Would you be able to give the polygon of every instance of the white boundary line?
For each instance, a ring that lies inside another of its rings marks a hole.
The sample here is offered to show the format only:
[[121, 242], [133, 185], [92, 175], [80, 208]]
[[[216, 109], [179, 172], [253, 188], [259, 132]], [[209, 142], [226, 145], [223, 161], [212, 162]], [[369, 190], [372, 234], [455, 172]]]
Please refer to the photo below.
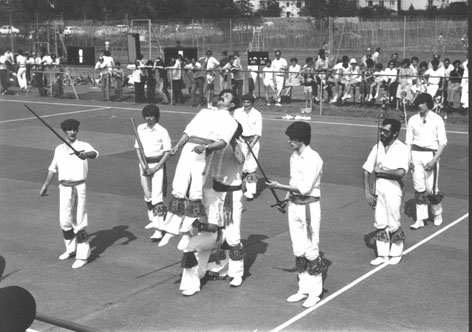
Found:
[[[344, 287], [319, 302], [314, 306], [305, 310], [284, 323], [270, 331], [273, 332], [277, 332], [281, 331], [292, 324], [335, 298], [348, 290], [367, 278], [381, 270], [389, 265], [388, 263], [384, 263], [365, 274]], [[418, 247], [432, 239], [460, 222], [468, 217], [469, 213], [464, 214], [464, 215], [443, 228], [442, 228], [426, 238], [404, 251], [403, 256], [409, 253]]]
[[[0, 99], [0, 101], [29, 104], [45, 104], [50, 105], [69, 106], [86, 107], [97, 106], [95, 105], [74, 104], [64, 103], [56, 103], [44, 102], [21, 100], [23, 101], [15, 100], [4, 100]], [[339, 125], [358, 127], [362, 127], [377, 128], [377, 125], [364, 124], [360, 124], [341, 122], [319, 121], [313, 120], [308, 121], [309, 122], [318, 124]], [[129, 110], [140, 111], [141, 108], [126, 107], [114, 106], [101, 106], [105, 109]], [[196, 114], [195, 112], [191, 112], [168, 110], [161, 110], [162, 113], [187, 114]], [[448, 133], [466, 135], [470, 134], [468, 132], [460, 131], [445, 131]], [[272, 121], [291, 122], [283, 119], [275, 118], [264, 118], [264, 120]], [[0, 124], [3, 123], [19, 121], [24, 120], [29, 120], [29, 117], [24, 119], [18, 119], [12, 120], [0, 121]], [[56, 115], [79, 113], [81, 112], [79, 111], [75, 112], [58, 114]], [[401, 129], [406, 129], [402, 127]]]
[[[45, 118], [58, 116], [71, 114], [82, 113], [98, 111], [107, 109], [111, 109], [108, 107], [102, 107], [98, 108], [85, 110], [76, 111], [59, 113], [58, 113], [46, 115], [42, 115], [41, 118]], [[0, 124], [5, 123], [17, 122], [22, 121], [34, 119], [36, 119], [36, 117], [29, 117], [27, 118], [23, 118], [8, 120], [0, 121]]]

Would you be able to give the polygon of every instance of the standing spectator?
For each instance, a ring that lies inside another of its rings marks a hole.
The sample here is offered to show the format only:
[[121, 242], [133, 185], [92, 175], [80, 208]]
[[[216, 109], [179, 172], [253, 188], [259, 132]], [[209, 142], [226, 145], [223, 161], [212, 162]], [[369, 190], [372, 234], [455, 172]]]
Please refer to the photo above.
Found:
[[431, 95], [427, 93], [422, 93], [415, 99], [414, 104], [418, 108], [419, 112], [411, 117], [408, 122], [406, 137], [406, 143], [410, 150], [410, 168], [412, 171], [413, 183], [415, 191], [416, 211], [416, 222], [409, 228], [418, 229], [425, 226], [424, 222], [428, 219], [428, 204], [430, 204], [434, 218], [434, 225], [439, 226], [443, 223], [442, 214], [443, 211], [441, 202], [444, 195], [439, 191], [438, 182], [439, 162], [447, 144], [447, 140], [444, 122], [441, 116], [431, 111], [434, 105], [433, 99]]
[[47, 89], [44, 88], [44, 64], [42, 60], [42, 56], [38, 55], [35, 60], [35, 70], [34, 75], [37, 88], [38, 88], [39, 94], [42, 97], [46, 97], [48, 93]]
[[366, 60], [366, 67], [361, 68], [361, 81], [359, 86], [360, 98], [361, 103], [362, 103], [367, 100], [369, 102], [372, 98], [371, 91], [371, 87], [374, 83], [375, 78], [374, 75], [375, 69], [373, 60], [371, 58]]
[[450, 72], [449, 77], [449, 82], [447, 90], [447, 98], [448, 102], [447, 106], [457, 109], [460, 107], [461, 93], [461, 81], [464, 74], [464, 69], [460, 67], [460, 60], [454, 60], [453, 65], [454, 69]]
[[276, 59], [272, 60], [271, 67], [274, 75], [274, 79], [276, 95], [276, 101], [275, 106], [281, 106], [280, 101], [281, 103], [281, 93], [284, 88], [285, 80], [285, 75], [288, 68], [288, 64], [285, 58], [281, 57], [281, 50], [276, 50], [274, 54]]
[[[401, 123], [395, 119], [385, 119], [382, 123], [380, 130], [380, 140], [372, 149], [366, 161], [363, 165], [363, 181], [366, 200], [375, 212], [375, 219], [374, 226], [376, 230], [375, 236], [377, 253], [378, 257], [371, 261], [370, 264], [376, 266], [388, 262], [392, 265], [398, 264], [402, 257], [405, 233], [400, 224], [401, 214], [401, 208], [403, 192], [403, 184], [402, 179], [408, 170], [409, 156], [409, 151], [406, 145], [397, 139], [401, 128]], [[374, 176], [374, 188], [370, 188], [370, 176]]]
[[0, 94], [5, 95], [8, 91], [8, 73], [7, 58], [4, 53], [3, 54], [1, 49], [0, 52], [0, 85], [1, 89]]
[[162, 99], [162, 103], [164, 104], [168, 104], [169, 102], [170, 97], [168, 91], [169, 84], [168, 77], [164, 64], [163, 60], [159, 57], [157, 57], [154, 63], [154, 67], [153, 67], [156, 72], [157, 69], [156, 85], [156, 89], [157, 97]]
[[146, 91], [147, 89], [146, 99], [148, 103], [155, 103], [156, 96], [155, 95], [155, 91], [156, 83], [154, 67], [153, 68], [154, 63], [151, 59], [146, 62], [145, 69], [146, 75]]
[[395, 52], [391, 54], [391, 57], [390, 62], [391, 60], [394, 64], [394, 68], [398, 68], [397, 69], [400, 67], [400, 63], [399, 56], [397, 52]]
[[256, 84], [259, 74], [259, 66], [257, 65], [248, 65], [247, 69], [248, 69], [249, 74], [248, 79], [248, 89], [250, 94], [253, 95], [254, 98], [256, 98], [255, 92]]
[[192, 58], [189, 64], [185, 66], [186, 69], [192, 71], [193, 75], [193, 79], [191, 93], [191, 106], [196, 107], [194, 106], [203, 107], [203, 91], [205, 76], [201, 63], [194, 58]]
[[444, 79], [443, 81], [441, 94], [443, 98], [442, 102], [443, 106], [448, 104], [448, 94], [447, 94], [449, 82], [450, 73], [454, 68], [449, 58], [445, 58], [443, 64], [444, 62]]
[[469, 73], [468, 68], [468, 59], [465, 59], [467, 60], [463, 63], [463, 67], [464, 73], [461, 82], [461, 103], [463, 108], [467, 110], [469, 105], [469, 81], [468, 77]]
[[361, 59], [361, 67], [367, 67], [367, 61], [368, 59], [372, 59], [372, 49], [373, 48], [369, 47], [366, 49], [366, 53]]
[[316, 81], [317, 83], [320, 87], [320, 98], [318, 98], [317, 93], [318, 95], [318, 89], [317, 89], [313, 92], [315, 99], [316, 102], [319, 102], [319, 99], [324, 99], [323, 98], [323, 90], [327, 88], [327, 73], [329, 66], [329, 61], [326, 56], [325, 51], [324, 49], [320, 49], [319, 54], [315, 62]]
[[26, 92], [27, 88], [26, 69], [26, 58], [23, 54], [23, 50], [19, 50], [16, 58], [16, 62], [18, 67], [17, 74], [17, 78], [20, 89], [21, 90]]
[[320, 199], [320, 189], [323, 161], [317, 152], [310, 147], [311, 133], [311, 126], [305, 122], [294, 122], [286, 130], [289, 145], [293, 152], [290, 158], [290, 180], [288, 185], [273, 181], [266, 182], [269, 188], [287, 191], [288, 209], [288, 220], [291, 242], [298, 275], [298, 291], [293, 295], [287, 298], [287, 302], [298, 302], [305, 299], [302, 307], [309, 308], [319, 303], [323, 288], [323, 281], [322, 274], [328, 269], [324, 260], [320, 255], [319, 247], [321, 214]]
[[316, 86], [315, 77], [315, 72], [313, 58], [309, 57], [305, 59], [305, 64], [301, 71], [302, 83], [304, 87], [305, 105], [304, 113], [309, 113], [312, 111], [313, 103], [313, 90]]
[[135, 93], [135, 102], [138, 103], [144, 103], [145, 101], [144, 85], [145, 81], [144, 73], [143, 72], [142, 67], [139, 60], [135, 60], [135, 67], [131, 75], [131, 80], [133, 81]]
[[171, 59], [171, 66], [169, 67], [171, 76], [171, 81], [172, 87], [171, 92], [173, 104], [184, 103], [184, 98], [182, 92], [182, 87], [183, 83], [182, 76], [182, 55], [178, 54], [176, 58]]
[[[230, 88], [230, 74], [225, 72], [226, 71], [219, 71], [219, 76], [218, 74], [219, 80], [219, 86], [220, 90]], [[229, 62], [228, 58], [228, 54], [227, 50], [222, 52], [222, 57], [219, 62], [219, 67], [222, 68]]]
[[66, 251], [58, 257], [61, 260], [65, 260], [71, 257], [75, 254], [76, 259], [72, 266], [74, 269], [82, 267], [87, 264], [87, 260], [90, 255], [90, 248], [86, 228], [88, 225], [88, 218], [86, 206], [86, 183], [88, 172], [88, 164], [87, 159], [94, 159], [98, 157], [98, 152], [88, 143], [77, 140], [80, 122], [74, 119], [67, 119], [61, 123], [61, 129], [65, 132], [66, 140], [79, 153], [74, 153], [68, 145], [64, 144], [57, 146], [54, 153], [54, 157], [48, 169], [47, 176], [40, 190], [40, 196], [47, 196], [47, 190], [55, 175], [58, 174], [60, 203], [59, 212], [60, 225], [63, 234]]
[[122, 68], [121, 69], [121, 64], [118, 60], [115, 64], [115, 68], [113, 68], [113, 76], [115, 83], [115, 95], [119, 102], [120, 101], [121, 101], [123, 97], [123, 81], [125, 74]]
[[115, 65], [114, 60], [111, 56], [111, 53], [108, 51], [104, 51], [104, 52], [94, 68], [100, 71], [100, 78], [101, 88], [104, 94], [104, 100], [108, 101], [110, 100], [111, 82], [112, 75], [113, 69]]
[[260, 147], [260, 139], [262, 132], [262, 117], [260, 112], [256, 109], [254, 107], [255, 98], [250, 94], [245, 94], [241, 99], [243, 107], [236, 109], [233, 115], [236, 121], [242, 125], [243, 132], [241, 137], [245, 141], [241, 148], [245, 157], [244, 165], [242, 170], [246, 188], [244, 195], [248, 200], [252, 200], [256, 194], [257, 184], [257, 175], [256, 177], [257, 163], [249, 150], [249, 146], [257, 159], [258, 158]]
[[289, 97], [289, 98], [291, 102], [292, 96], [292, 91], [293, 87], [300, 86], [301, 77], [300, 74], [301, 70], [301, 66], [298, 64], [298, 60], [297, 58], [294, 58], [290, 59], [290, 65], [288, 68], [288, 75], [285, 86], [286, 84], [285, 96]]
[[380, 55], [381, 49], [379, 46], [377, 49], [376, 47], [376, 51], [372, 54], [372, 59], [374, 62], [374, 64], [380, 64], [381, 62]]
[[262, 74], [263, 82], [265, 93], [267, 103], [267, 107], [271, 105], [271, 100], [275, 100], [275, 87], [274, 74], [271, 67], [271, 61], [272, 60], [268, 59], [265, 62], [265, 66], [262, 71], [263, 71]]
[[[203, 59], [199, 60], [203, 65], [202, 66], [205, 71], [206, 75], [206, 84], [204, 92], [204, 96], [208, 94], [207, 99], [207, 103], [208, 107], [212, 107], [212, 101], [214, 97], [214, 91], [215, 87], [214, 82], [216, 74], [216, 69], [221, 66], [219, 61], [213, 56], [211, 50], [207, 50], [206, 55]], [[220, 91], [225, 90], [220, 85]]]
[[241, 98], [243, 91], [243, 87], [244, 81], [242, 69], [243, 69], [241, 65], [239, 57], [235, 57], [231, 59], [231, 56], [229, 62], [231, 65], [230, 70], [232, 78], [231, 80], [231, 84], [233, 91], [235, 91], [239, 98], [240, 96]]

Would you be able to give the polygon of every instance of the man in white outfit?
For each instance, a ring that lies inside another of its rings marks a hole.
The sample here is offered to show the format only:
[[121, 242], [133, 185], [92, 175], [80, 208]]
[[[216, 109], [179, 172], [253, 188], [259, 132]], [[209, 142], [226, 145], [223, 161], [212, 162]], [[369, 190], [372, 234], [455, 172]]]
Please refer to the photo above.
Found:
[[311, 128], [308, 123], [299, 121], [291, 124], [286, 130], [286, 134], [289, 138], [288, 142], [293, 152], [290, 159], [290, 180], [288, 185], [273, 181], [267, 181], [267, 187], [287, 191], [288, 207], [288, 221], [293, 253], [295, 257], [295, 261], [298, 274], [298, 291], [293, 295], [287, 298], [287, 302], [297, 302], [304, 300], [303, 307], [308, 308], [317, 304], [320, 300], [323, 288], [323, 280], [322, 275], [327, 269], [326, 261], [320, 256], [319, 245], [319, 238], [321, 214], [320, 203], [320, 186], [323, 162], [319, 154], [310, 147], [311, 133]]
[[431, 206], [434, 218], [434, 225], [439, 226], [442, 224], [442, 202], [443, 194], [439, 191], [438, 184], [439, 162], [447, 144], [447, 140], [444, 122], [441, 116], [431, 111], [434, 105], [433, 97], [427, 93], [422, 93], [415, 99], [414, 104], [420, 111], [411, 117], [408, 122], [406, 137], [406, 143], [410, 150], [410, 168], [412, 171], [413, 183], [415, 191], [416, 211], [416, 222], [409, 227], [416, 230], [425, 226], [424, 221], [428, 219], [428, 204], [432, 205]]
[[230, 258], [218, 264], [218, 269], [221, 274], [227, 275], [231, 278], [230, 285], [237, 288], [242, 284], [244, 272], [244, 260], [246, 253], [241, 242], [240, 226], [243, 207], [242, 202], [242, 166], [244, 162], [244, 155], [240, 147], [245, 143], [238, 140], [243, 128], [239, 124], [236, 133], [230, 143], [225, 148], [214, 153], [211, 166], [211, 176], [208, 180], [204, 189], [204, 200], [207, 218], [205, 223], [204, 219], [193, 224], [198, 228], [199, 233], [190, 239], [190, 244], [184, 252], [182, 261], [183, 273], [180, 288], [183, 295], [190, 296], [200, 291], [200, 280], [208, 270], [208, 260], [213, 249], [220, 248], [220, 243], [224, 241], [221, 248], [226, 250], [226, 256]]
[[243, 129], [242, 138], [246, 143], [241, 146], [245, 157], [245, 161], [243, 169], [243, 178], [245, 179], [246, 189], [244, 196], [249, 200], [253, 200], [257, 187], [257, 176], [256, 178], [257, 163], [249, 149], [250, 147], [257, 159], [260, 148], [260, 139], [262, 131], [262, 116], [260, 112], [252, 106], [254, 106], [255, 99], [252, 94], [246, 94], [241, 98], [243, 107], [236, 109], [233, 115], [236, 121], [237, 121], [241, 124]]
[[171, 140], [167, 130], [159, 124], [160, 112], [159, 108], [155, 104], [145, 105], [142, 111], [142, 115], [146, 123], [140, 124], [137, 128], [137, 133], [139, 137], [144, 151], [140, 152], [140, 147], [136, 139], [135, 146], [139, 161], [139, 169], [141, 184], [144, 194], [144, 199], [147, 205], [148, 218], [150, 222], [144, 227], [147, 229], [156, 229], [150, 239], [159, 240], [162, 238], [161, 225], [164, 219], [166, 211], [163, 201], [166, 191], [166, 162], [170, 156], [171, 144]]
[[173, 197], [169, 203], [168, 212], [162, 228], [166, 233], [158, 246], [166, 246], [172, 237], [182, 232], [183, 236], [178, 246], [180, 251], [187, 247], [193, 222], [204, 215], [204, 208], [202, 202], [203, 187], [207, 173], [207, 166], [211, 160], [212, 152], [222, 149], [229, 143], [237, 127], [237, 123], [230, 113], [239, 103], [237, 95], [231, 90], [227, 89], [220, 92], [220, 97], [216, 108], [204, 109], [199, 112], [186, 127], [183, 134], [177, 143], [171, 150], [171, 155], [175, 155], [179, 149], [183, 147], [175, 172], [172, 193]]
[[65, 132], [66, 140], [75, 150], [79, 151], [76, 155], [71, 148], [64, 143], [56, 147], [53, 159], [49, 167], [47, 176], [43, 185], [40, 191], [40, 196], [47, 196], [47, 189], [56, 173], [58, 173], [60, 202], [60, 226], [63, 232], [66, 251], [58, 257], [61, 260], [65, 260], [71, 257], [75, 254], [76, 259], [71, 268], [79, 268], [85, 265], [90, 254], [90, 248], [88, 240], [88, 236], [85, 229], [88, 225], [88, 219], [86, 207], [86, 182], [88, 171], [88, 166], [87, 159], [94, 159], [98, 157], [98, 152], [88, 143], [77, 140], [77, 136], [79, 128], [80, 122], [74, 119], [67, 119], [61, 123], [61, 129]]
[[[402, 190], [403, 186], [402, 179], [408, 170], [409, 154], [408, 147], [403, 143], [397, 139], [402, 124], [397, 119], [385, 119], [380, 130], [380, 141], [372, 149], [366, 161], [363, 166], [363, 180], [365, 193], [365, 197], [368, 203], [375, 211], [375, 219], [374, 226], [377, 230], [375, 235], [377, 252], [378, 257], [371, 261], [371, 265], [375, 266], [388, 262], [392, 265], [398, 264], [402, 257], [405, 233], [401, 227], [401, 206], [403, 193]], [[373, 189], [370, 185], [370, 177], [375, 175]]]
[[276, 96], [276, 106], [281, 106], [280, 101], [281, 103], [281, 94], [284, 88], [285, 84], [285, 75], [288, 68], [288, 64], [285, 58], [281, 58], [281, 51], [276, 49], [275, 54], [275, 58], [271, 64], [271, 71], [273, 71], [275, 84]]

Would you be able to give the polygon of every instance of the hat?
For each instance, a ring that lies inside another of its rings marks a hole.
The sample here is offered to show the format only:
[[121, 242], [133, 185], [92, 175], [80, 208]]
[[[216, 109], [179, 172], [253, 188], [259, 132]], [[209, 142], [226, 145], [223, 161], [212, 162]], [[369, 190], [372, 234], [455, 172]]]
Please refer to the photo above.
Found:
[[348, 63], [353, 64], [357, 64], [357, 62], [355, 58], [351, 58], [350, 62]]
[[292, 139], [296, 139], [302, 141], [308, 145], [310, 141], [311, 135], [311, 127], [308, 123], [300, 121], [292, 123], [286, 130], [285, 133], [288, 137]]
[[142, 111], [142, 115], [143, 117], [150, 116], [154, 116], [156, 117], [156, 121], [158, 121], [160, 116], [160, 112], [159, 107], [153, 104], [149, 104], [145, 106]]
[[80, 123], [78, 120], [72, 119], [65, 119], [61, 124], [61, 129], [64, 131], [76, 129], [79, 127]]
[[246, 94], [242, 96], [241, 99], [242, 102], [246, 101], [250, 101], [253, 105], [255, 101], [255, 100], [254, 96], [251, 94]]
[[414, 104], [417, 108], [418, 106], [418, 105], [426, 102], [429, 109], [432, 109], [434, 105], [434, 103], [432, 97], [429, 93], [422, 93], [418, 95], [414, 101]]

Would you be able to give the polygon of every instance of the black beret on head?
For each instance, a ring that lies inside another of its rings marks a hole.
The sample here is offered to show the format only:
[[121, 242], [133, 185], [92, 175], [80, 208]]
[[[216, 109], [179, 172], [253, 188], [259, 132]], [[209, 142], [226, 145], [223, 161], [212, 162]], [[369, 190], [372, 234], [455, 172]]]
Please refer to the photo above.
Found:
[[73, 119], [67, 119], [61, 123], [61, 129], [64, 131], [75, 129], [78, 129], [80, 124], [81, 123], [77, 120]]
[[434, 102], [431, 95], [427, 93], [422, 93], [418, 95], [414, 101], [414, 104], [417, 108], [419, 104], [426, 103], [427, 103], [428, 108], [430, 108], [430, 109], [434, 107]]
[[290, 138], [295, 139], [306, 142], [308, 141], [309, 143], [311, 136], [311, 127], [308, 123], [300, 121], [291, 124], [286, 130], [285, 134]]
[[246, 94], [241, 97], [241, 101], [249, 101], [253, 104], [255, 103], [255, 99], [253, 95], [251, 94]]
[[142, 111], [142, 115], [143, 117], [150, 116], [155, 116], [158, 121], [159, 119], [160, 112], [159, 107], [153, 104], [149, 104], [144, 107]]

